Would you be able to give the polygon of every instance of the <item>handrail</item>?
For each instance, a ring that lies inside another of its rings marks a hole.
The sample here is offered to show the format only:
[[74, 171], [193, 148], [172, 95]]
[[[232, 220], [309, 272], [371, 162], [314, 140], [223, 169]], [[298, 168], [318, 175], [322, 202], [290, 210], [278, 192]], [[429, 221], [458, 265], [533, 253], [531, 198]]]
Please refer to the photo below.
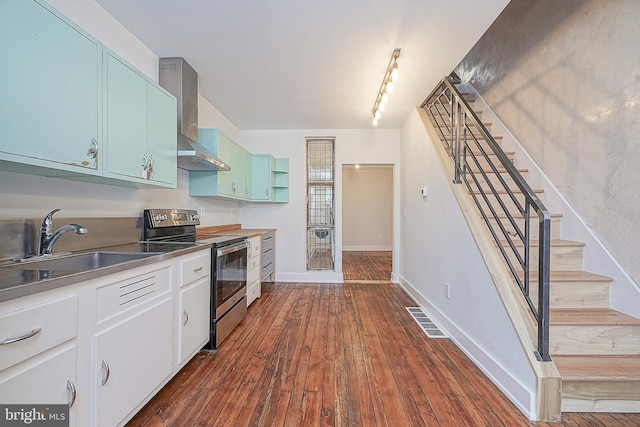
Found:
[[[537, 323], [537, 346], [536, 357], [543, 361], [551, 360], [549, 352], [550, 227], [551, 215], [532, 189], [455, 86], [456, 81], [451, 75], [443, 78], [420, 106], [430, 115], [441, 139], [455, 163], [454, 183], [464, 183], [479, 209], [484, 220], [524, 297]], [[532, 244], [531, 219], [534, 214], [538, 217], [538, 247], [537, 304], [532, 300], [530, 287], [532, 267], [530, 261]], [[524, 221], [524, 226], [520, 225], [518, 220], [509, 209], [510, 205], [515, 207]]]

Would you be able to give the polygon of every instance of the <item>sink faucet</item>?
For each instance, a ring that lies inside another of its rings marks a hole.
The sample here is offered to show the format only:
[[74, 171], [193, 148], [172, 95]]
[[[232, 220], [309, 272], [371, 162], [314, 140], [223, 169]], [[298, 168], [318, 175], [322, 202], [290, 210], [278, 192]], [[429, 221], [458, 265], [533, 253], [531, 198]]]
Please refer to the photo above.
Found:
[[66, 225], [53, 232], [53, 215], [61, 209], [55, 209], [46, 215], [41, 224], [39, 241], [38, 246], [38, 256], [52, 254], [54, 244], [65, 232], [73, 231], [77, 234], [85, 234], [89, 232], [85, 227], [74, 223]]

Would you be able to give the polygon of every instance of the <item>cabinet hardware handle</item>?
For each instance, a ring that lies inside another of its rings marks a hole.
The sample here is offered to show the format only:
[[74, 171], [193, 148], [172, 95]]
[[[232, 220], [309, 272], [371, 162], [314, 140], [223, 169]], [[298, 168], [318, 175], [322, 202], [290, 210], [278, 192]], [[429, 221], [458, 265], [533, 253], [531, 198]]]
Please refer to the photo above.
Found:
[[187, 311], [185, 310], [183, 310], [183, 326], [186, 326], [189, 320], [189, 315]]
[[235, 195], [236, 191], [236, 184], [234, 183], [232, 183], [232, 191]]
[[204, 268], [201, 266], [196, 268], [195, 269], [194, 267], [193, 272], [197, 272], [196, 273], [201, 271]]
[[74, 384], [71, 380], [67, 380], [66, 388], [71, 392], [71, 399], [69, 404], [69, 408], [73, 407], [74, 404], [76, 400], [76, 397], [77, 393], [76, 388]]
[[87, 154], [91, 159], [95, 159], [98, 155], [99, 150], [99, 146], [98, 143], [95, 138], [92, 138], [91, 145], [93, 146], [88, 150]]
[[104, 369], [105, 373], [105, 374], [101, 382], [102, 385], [104, 386], [107, 382], [109, 380], [110, 374], [110, 368], [108, 364], [104, 359], [102, 362], [102, 368]]
[[32, 330], [28, 333], [21, 336], [10, 338], [8, 338], [0, 342], [0, 345], [6, 345], [28, 339], [36, 335], [41, 332], [41, 328], [37, 328]]
[[268, 196], [269, 196], [269, 189], [267, 189], [269, 188], [265, 189], [265, 195]]

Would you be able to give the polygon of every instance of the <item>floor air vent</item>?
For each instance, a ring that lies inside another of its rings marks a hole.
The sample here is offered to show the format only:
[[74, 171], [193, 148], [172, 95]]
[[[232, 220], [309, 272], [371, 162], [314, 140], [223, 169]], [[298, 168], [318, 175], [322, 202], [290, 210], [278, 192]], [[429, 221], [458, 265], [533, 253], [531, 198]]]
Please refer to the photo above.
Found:
[[438, 327], [426, 314], [420, 307], [406, 307], [407, 310], [420, 326], [429, 338], [448, 338]]

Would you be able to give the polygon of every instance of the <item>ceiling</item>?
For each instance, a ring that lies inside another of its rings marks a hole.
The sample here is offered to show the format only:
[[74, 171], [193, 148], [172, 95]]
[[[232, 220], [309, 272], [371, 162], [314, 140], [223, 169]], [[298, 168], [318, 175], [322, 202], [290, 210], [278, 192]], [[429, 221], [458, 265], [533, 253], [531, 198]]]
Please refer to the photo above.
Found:
[[411, 110], [425, 98], [443, 76], [450, 73], [507, 4], [509, 0], [321, 0], [226, 0], [95, 0], [159, 57], [183, 56], [199, 74], [199, 92], [240, 130], [297, 129], [373, 129], [371, 111], [394, 48], [402, 48], [398, 63], [400, 75], [377, 128], [399, 128]]

